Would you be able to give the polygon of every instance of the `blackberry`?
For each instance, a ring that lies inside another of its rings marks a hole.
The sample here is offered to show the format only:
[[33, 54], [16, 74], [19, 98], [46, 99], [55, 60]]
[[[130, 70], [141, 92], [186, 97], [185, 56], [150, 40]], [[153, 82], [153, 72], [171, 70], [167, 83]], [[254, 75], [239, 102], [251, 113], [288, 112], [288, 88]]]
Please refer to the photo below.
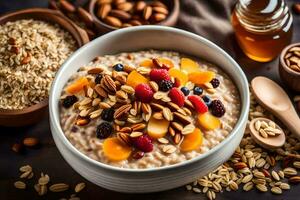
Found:
[[214, 116], [218, 117], [222, 117], [225, 113], [226, 112], [225, 108], [223, 104], [220, 100], [213, 100], [211, 104], [211, 111]]
[[95, 80], [94, 80], [96, 84], [100, 84], [102, 77], [102, 75], [101, 74], [98, 74], [95, 76]]
[[113, 67], [115, 71], [123, 71], [124, 67], [122, 64], [119, 63], [113, 66]]
[[201, 95], [203, 93], [203, 89], [201, 87], [195, 86], [197, 87], [194, 87], [193, 91], [195, 95]]
[[209, 82], [212, 84], [213, 88], [217, 88], [220, 84], [220, 81], [218, 79], [214, 78]]
[[110, 108], [106, 109], [104, 109], [101, 114], [101, 118], [106, 121], [113, 121], [114, 117], [114, 109]]
[[107, 122], [102, 122], [101, 124], [97, 126], [96, 133], [97, 138], [102, 139], [108, 138], [112, 133], [113, 132], [113, 128], [111, 124]]
[[163, 80], [159, 82], [159, 89], [162, 91], [166, 92], [170, 90], [173, 86], [173, 84], [171, 80]]
[[185, 96], [189, 95], [190, 91], [187, 87], [182, 87], [181, 90]]
[[203, 95], [202, 98], [204, 102], [207, 106], [208, 107], [210, 107], [212, 102], [211, 98], [209, 96], [205, 95]]
[[74, 95], [70, 96], [67, 96], [65, 99], [64, 98], [62, 103], [63, 107], [68, 108], [69, 108], [75, 103], [78, 101], [78, 98]]

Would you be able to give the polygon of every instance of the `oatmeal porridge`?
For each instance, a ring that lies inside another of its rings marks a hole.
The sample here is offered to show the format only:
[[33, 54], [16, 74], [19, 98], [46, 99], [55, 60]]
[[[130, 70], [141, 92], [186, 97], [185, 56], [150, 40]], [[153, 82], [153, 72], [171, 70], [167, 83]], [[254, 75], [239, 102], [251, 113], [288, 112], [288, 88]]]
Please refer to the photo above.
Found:
[[201, 60], [187, 57], [176, 52], [151, 50], [96, 57], [92, 62], [80, 68], [69, 80], [65, 86], [61, 96], [60, 118], [63, 131], [68, 140], [81, 152], [93, 159], [106, 164], [123, 168], [141, 169], [166, 166], [192, 159], [208, 151], [221, 142], [229, 135], [238, 120], [240, 112], [240, 105], [239, 94], [236, 87], [227, 75], [216, 66]]

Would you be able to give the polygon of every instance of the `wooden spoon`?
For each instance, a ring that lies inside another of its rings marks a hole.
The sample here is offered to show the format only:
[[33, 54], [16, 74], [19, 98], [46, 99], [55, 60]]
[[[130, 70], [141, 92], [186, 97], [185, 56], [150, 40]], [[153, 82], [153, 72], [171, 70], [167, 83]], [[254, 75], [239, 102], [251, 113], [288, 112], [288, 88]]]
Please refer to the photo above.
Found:
[[255, 142], [261, 146], [267, 149], [275, 149], [280, 147], [284, 145], [286, 138], [284, 133], [282, 129], [276, 124], [276, 129], [278, 129], [282, 131], [283, 132], [279, 135], [273, 137], [269, 137], [265, 138], [261, 136], [261, 134], [257, 131], [255, 127], [255, 123], [259, 120], [260, 121], [265, 121], [268, 125], [271, 120], [266, 118], [256, 118], [251, 121], [249, 126], [250, 132], [251, 135]]
[[265, 77], [256, 77], [251, 81], [251, 85], [253, 90], [254, 95], [259, 103], [265, 107], [265, 108], [271, 112], [284, 123], [291, 132], [300, 140], [300, 120], [298, 116], [290, 99], [284, 90], [277, 84], [273, 81]]

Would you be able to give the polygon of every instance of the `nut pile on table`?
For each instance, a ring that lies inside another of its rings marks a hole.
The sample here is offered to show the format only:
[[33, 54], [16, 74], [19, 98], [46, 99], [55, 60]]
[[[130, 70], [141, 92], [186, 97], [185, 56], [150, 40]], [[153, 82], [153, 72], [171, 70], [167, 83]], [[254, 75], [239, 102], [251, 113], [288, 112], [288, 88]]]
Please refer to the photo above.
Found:
[[159, 1], [145, 2], [147, 1], [137, 1], [115, 0], [97, 0], [97, 9], [96, 14], [99, 19], [105, 23], [109, 25], [117, 28], [135, 26], [139, 25], [156, 24], [166, 19], [166, 18], [169, 13], [168, 7], [163, 3]]
[[[39, 196], [43, 196], [47, 194], [49, 189], [49, 191], [54, 193], [65, 192], [69, 190], [70, 189], [70, 185], [65, 183], [57, 183], [51, 184], [49, 187], [48, 185], [50, 182], [50, 176], [41, 172], [41, 174], [37, 181], [34, 185], [33, 187], [36, 192], [37, 192]], [[22, 190], [25, 190], [28, 186], [25, 181], [34, 178], [34, 174], [33, 169], [30, 165], [25, 165], [18, 168], [21, 173], [20, 177], [18, 178], [22, 179], [15, 182], [14, 183], [15, 188]], [[80, 200], [80, 198], [76, 196], [77, 194], [83, 190], [86, 186], [87, 185], [83, 182], [79, 182], [81, 183], [76, 184], [74, 188], [74, 194], [71, 194], [70, 198], [68, 198], [70, 200]], [[65, 199], [66, 200], [67, 200], [67, 198], [63, 198], [61, 200]]]
[[[250, 130], [247, 128], [240, 145], [230, 159], [218, 168], [207, 175], [196, 180], [192, 184], [186, 185], [186, 189], [198, 193], [203, 193], [211, 200], [216, 199], [216, 194], [225, 191], [235, 191], [242, 187], [243, 191], [249, 191], [256, 188], [260, 192], [270, 192], [276, 195], [282, 194], [285, 191], [290, 189], [292, 185], [300, 183], [300, 178], [299, 174], [300, 168], [300, 156], [299, 152], [300, 148], [300, 142], [287, 130], [283, 130], [287, 136], [286, 142], [282, 148], [280, 148], [273, 152], [264, 149], [257, 145], [250, 135]], [[259, 117], [265, 117], [275, 121], [274, 116], [269, 113], [256, 102], [253, 95], [251, 95], [251, 104], [249, 116], [249, 122], [253, 119]], [[300, 101], [299, 96], [294, 99]]]

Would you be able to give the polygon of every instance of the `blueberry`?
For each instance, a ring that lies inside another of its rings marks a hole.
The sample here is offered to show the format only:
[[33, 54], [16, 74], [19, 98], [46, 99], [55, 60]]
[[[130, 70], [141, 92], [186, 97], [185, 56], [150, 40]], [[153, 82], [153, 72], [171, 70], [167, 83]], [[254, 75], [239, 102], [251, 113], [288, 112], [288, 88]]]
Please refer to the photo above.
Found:
[[182, 87], [181, 90], [185, 96], [189, 95], [190, 91], [187, 87]]
[[220, 84], [220, 81], [217, 79], [215, 78], [211, 80], [210, 83], [212, 84], [213, 88], [217, 88]]
[[95, 82], [96, 84], [100, 84], [102, 77], [102, 75], [101, 74], [97, 74], [95, 77]]
[[203, 93], [203, 89], [200, 87], [196, 86], [196, 88], [195, 86], [193, 91], [195, 95], [201, 95]]
[[124, 66], [121, 64], [119, 63], [113, 66], [113, 67], [115, 71], [123, 71]]
[[96, 134], [97, 138], [102, 139], [108, 138], [112, 133], [113, 131], [113, 127], [107, 122], [102, 122], [98, 127], [97, 125]]
[[114, 109], [110, 108], [106, 109], [104, 109], [101, 114], [101, 118], [104, 120], [109, 121], [113, 121], [114, 117]]
[[69, 108], [75, 103], [79, 100], [78, 99], [75, 95], [70, 95], [72, 96], [68, 96], [64, 99], [63, 99], [62, 103], [63, 107], [68, 108]]
[[211, 106], [212, 102], [211, 98], [208, 96], [204, 95], [203, 97], [202, 95], [202, 98], [206, 105], [209, 107]]

